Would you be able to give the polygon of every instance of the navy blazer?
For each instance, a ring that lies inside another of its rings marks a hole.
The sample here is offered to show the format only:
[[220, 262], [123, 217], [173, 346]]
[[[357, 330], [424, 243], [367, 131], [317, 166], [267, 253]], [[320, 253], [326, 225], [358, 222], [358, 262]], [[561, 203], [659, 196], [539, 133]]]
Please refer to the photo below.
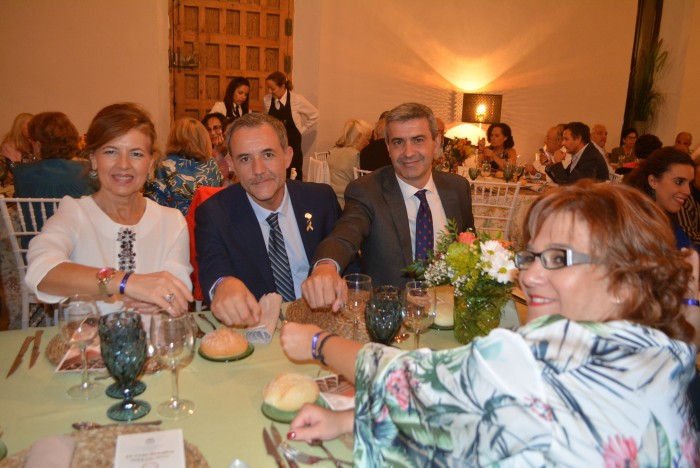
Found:
[[558, 184], [562, 185], [573, 184], [579, 180], [588, 178], [603, 182], [608, 181], [609, 175], [609, 171], [605, 159], [593, 144], [589, 142], [583, 152], [577, 164], [571, 172], [568, 168], [564, 168], [561, 162], [554, 164], [546, 169], [547, 174]]
[[[246, 193], [240, 184], [236, 184], [217, 193], [197, 208], [195, 215], [196, 219], [195, 237], [199, 270], [199, 279], [206, 303], [210, 302], [209, 291], [218, 278], [231, 275], [241, 280], [258, 300], [262, 295], [275, 291], [275, 284], [262, 231]], [[329, 185], [291, 180], [287, 180], [286, 184], [306, 254], [310, 263], [316, 248], [322, 239], [331, 232], [333, 225], [340, 215], [340, 210], [335, 193]], [[307, 228], [307, 213], [311, 215], [312, 230]]]

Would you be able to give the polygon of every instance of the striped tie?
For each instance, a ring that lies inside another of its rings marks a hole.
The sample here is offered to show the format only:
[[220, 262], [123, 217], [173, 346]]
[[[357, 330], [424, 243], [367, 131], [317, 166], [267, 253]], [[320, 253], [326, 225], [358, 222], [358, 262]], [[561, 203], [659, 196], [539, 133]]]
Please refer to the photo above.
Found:
[[429, 205], [426, 198], [426, 190], [422, 189], [414, 194], [420, 201], [416, 219], [415, 246], [415, 259], [426, 259], [428, 256], [428, 252], [433, 250], [434, 236], [433, 230], [432, 215]]
[[283, 298], [286, 303], [296, 299], [290, 267], [285, 247], [284, 240], [278, 221], [278, 213], [275, 212], [270, 214], [266, 219], [271, 228], [269, 238], [268, 253], [272, 269], [277, 291]]

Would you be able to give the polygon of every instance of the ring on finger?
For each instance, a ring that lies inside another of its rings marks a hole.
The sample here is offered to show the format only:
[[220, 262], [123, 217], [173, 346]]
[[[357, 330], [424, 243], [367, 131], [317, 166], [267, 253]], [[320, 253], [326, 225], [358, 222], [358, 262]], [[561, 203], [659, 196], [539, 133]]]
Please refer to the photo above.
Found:
[[164, 298], [166, 302], [171, 303], [173, 302], [175, 298], [175, 294], [171, 292], [165, 295]]

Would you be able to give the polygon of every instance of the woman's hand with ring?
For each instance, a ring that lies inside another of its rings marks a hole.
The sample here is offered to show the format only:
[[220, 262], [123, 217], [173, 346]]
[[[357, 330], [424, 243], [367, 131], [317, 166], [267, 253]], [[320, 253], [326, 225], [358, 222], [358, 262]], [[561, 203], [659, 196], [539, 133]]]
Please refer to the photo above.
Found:
[[188, 302], [194, 300], [190, 290], [180, 279], [168, 272], [157, 272], [146, 274], [133, 274], [130, 278], [125, 289], [125, 294], [134, 300], [143, 302], [153, 304], [176, 315], [184, 313], [188, 310]]

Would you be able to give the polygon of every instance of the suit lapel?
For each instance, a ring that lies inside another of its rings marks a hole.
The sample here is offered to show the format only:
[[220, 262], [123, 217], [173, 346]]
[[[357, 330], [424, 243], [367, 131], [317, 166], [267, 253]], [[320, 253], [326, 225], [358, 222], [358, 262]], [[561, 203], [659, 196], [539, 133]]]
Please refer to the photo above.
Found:
[[457, 223], [458, 226], [462, 225], [463, 220], [461, 220], [460, 203], [457, 196], [457, 192], [455, 190], [451, 190], [447, 181], [440, 172], [433, 171], [433, 179], [442, 203], [445, 214], [447, 220], [454, 219]]
[[[318, 236], [316, 229], [308, 229], [309, 225], [313, 228], [314, 214], [313, 209], [308, 208], [318, 206], [313, 203], [305, 203], [303, 191], [299, 190], [299, 186], [288, 181], [287, 186], [291, 204], [295, 214], [295, 218], [307, 258], [307, 261], [310, 262], [314, 254], [314, 248], [318, 243], [313, 240]], [[316, 218], [320, 224], [320, 216]], [[307, 220], [307, 215], [310, 216]]]
[[412, 254], [411, 236], [409, 228], [409, 222], [402, 193], [397, 181], [396, 176], [394, 171], [386, 171], [382, 176], [383, 195], [394, 226], [394, 229], [397, 234], [401, 250], [404, 256], [404, 264], [408, 265], [413, 261]]

